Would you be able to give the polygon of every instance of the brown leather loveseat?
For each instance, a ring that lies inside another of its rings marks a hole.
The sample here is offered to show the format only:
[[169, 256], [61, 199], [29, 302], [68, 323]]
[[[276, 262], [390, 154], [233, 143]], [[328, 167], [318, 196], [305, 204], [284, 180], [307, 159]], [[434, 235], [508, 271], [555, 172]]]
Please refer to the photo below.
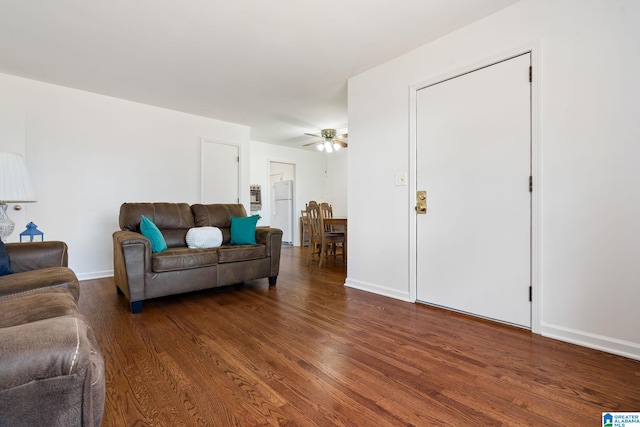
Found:
[[0, 275], [0, 426], [65, 426], [100, 426], [103, 415], [105, 392], [104, 361], [90, 325], [78, 311], [77, 304], [80, 290], [77, 278], [73, 271], [67, 267], [67, 245], [61, 241], [26, 243], [9, 243], [5, 246], [12, 274]]
[[[257, 227], [255, 233], [255, 244], [230, 245], [231, 217], [247, 217], [243, 204], [198, 204], [190, 205], [186, 203], [123, 203], [120, 209], [119, 222], [120, 230], [113, 233], [114, 264], [114, 278], [118, 292], [128, 299], [132, 313], [140, 313], [143, 300], [239, 283], [267, 277], [270, 285], [275, 285], [279, 271], [282, 231], [275, 228]], [[194, 227], [218, 227], [222, 233], [222, 243], [220, 247], [204, 248], [188, 248], [186, 241], [187, 232]], [[161, 252], [152, 252], [150, 240], [141, 234], [140, 225], [142, 215], [150, 219], [162, 233], [168, 249]]]

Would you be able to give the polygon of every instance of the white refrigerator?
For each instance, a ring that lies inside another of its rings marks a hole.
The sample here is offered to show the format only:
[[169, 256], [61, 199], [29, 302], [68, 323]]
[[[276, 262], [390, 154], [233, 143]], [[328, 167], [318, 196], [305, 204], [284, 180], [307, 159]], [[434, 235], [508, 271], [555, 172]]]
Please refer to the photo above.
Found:
[[293, 180], [287, 180], [273, 183], [272, 188], [272, 192], [271, 227], [278, 228], [283, 231], [283, 235], [282, 240], [283, 244], [289, 245], [293, 245]]

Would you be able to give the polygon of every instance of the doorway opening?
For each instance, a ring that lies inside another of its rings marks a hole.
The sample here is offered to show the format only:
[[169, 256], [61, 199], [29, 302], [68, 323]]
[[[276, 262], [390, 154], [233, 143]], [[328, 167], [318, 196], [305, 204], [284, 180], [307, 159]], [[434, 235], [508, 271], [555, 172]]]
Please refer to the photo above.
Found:
[[269, 166], [270, 223], [271, 227], [278, 228], [283, 231], [282, 244], [286, 246], [293, 246], [295, 230], [294, 223], [294, 214], [295, 164], [272, 161], [270, 161]]

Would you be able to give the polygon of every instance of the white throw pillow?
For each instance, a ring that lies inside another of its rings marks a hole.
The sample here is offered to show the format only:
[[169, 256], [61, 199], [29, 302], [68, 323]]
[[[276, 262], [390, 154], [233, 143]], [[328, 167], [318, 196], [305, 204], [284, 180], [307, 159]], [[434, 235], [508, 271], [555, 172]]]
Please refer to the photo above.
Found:
[[216, 227], [204, 226], [206, 227], [198, 227], [189, 229], [186, 236], [186, 243], [189, 248], [209, 248], [221, 246], [223, 238], [221, 230]]

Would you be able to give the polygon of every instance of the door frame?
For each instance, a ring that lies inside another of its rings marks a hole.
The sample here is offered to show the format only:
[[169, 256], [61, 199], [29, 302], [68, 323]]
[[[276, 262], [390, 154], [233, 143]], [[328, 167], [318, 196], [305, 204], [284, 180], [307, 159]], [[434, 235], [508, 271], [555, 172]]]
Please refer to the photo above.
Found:
[[540, 45], [536, 42], [518, 48], [503, 52], [465, 66], [436, 75], [411, 85], [409, 91], [409, 195], [408, 199], [409, 223], [409, 297], [412, 302], [417, 302], [417, 222], [418, 216], [415, 210], [415, 197], [417, 189], [417, 92], [426, 87], [527, 53], [531, 53], [531, 64], [533, 68], [531, 90], [531, 171], [533, 178], [533, 190], [531, 196], [531, 281], [532, 290], [531, 313], [531, 332], [540, 334], [541, 295], [542, 296], [540, 269], [541, 265], [540, 250], [540, 191], [542, 184], [542, 179], [540, 171], [539, 111], [540, 71], [539, 59], [540, 55]]
[[292, 246], [297, 246], [296, 244], [299, 240], [299, 214], [297, 201], [298, 171], [297, 163], [292, 160], [285, 160], [274, 158], [267, 158], [267, 181], [268, 185], [267, 194], [267, 198], [269, 202], [269, 223], [270, 223], [272, 208], [271, 204], [272, 202], [271, 177], [271, 163], [278, 163], [292, 166], [293, 171], [292, 211]]

